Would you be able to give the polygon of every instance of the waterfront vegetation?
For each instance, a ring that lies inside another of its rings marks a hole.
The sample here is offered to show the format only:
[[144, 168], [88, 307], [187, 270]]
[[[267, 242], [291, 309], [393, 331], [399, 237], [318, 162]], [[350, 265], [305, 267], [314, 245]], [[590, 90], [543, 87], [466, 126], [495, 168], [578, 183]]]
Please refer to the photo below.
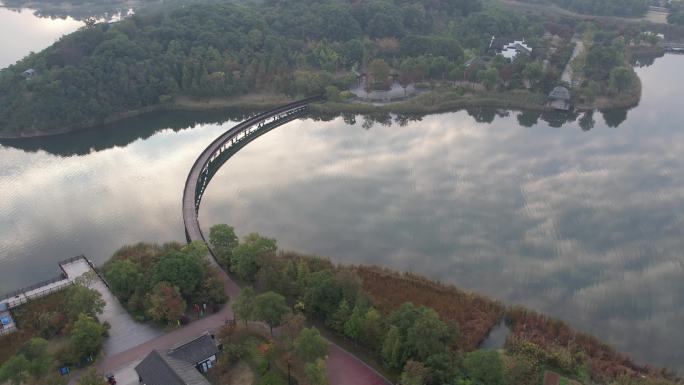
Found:
[[574, 11], [582, 14], [595, 15], [616, 16], [641, 17], [645, 15], [649, 7], [650, 0], [521, 0], [523, 1], [536, 4], [554, 4], [566, 9]]
[[18, 326], [18, 332], [0, 337], [0, 383], [48, 385], [67, 384], [65, 379], [55, 374], [60, 366], [85, 366], [97, 358], [106, 338], [108, 325], [99, 323], [96, 316], [102, 312], [104, 304], [100, 293], [87, 287], [80, 282], [66, 289], [32, 301], [13, 310], [13, 315]]
[[[119, 22], [90, 25], [62, 38], [50, 47], [0, 71], [0, 134], [4, 136], [30, 136], [92, 126], [148, 111], [184, 108], [217, 108], [235, 105], [242, 96], [258, 94], [270, 95], [269, 100], [281, 100], [322, 93], [328, 97], [327, 111], [356, 111], [360, 104], [350, 102], [351, 92], [345, 91], [358, 82], [357, 74], [365, 74], [369, 88], [383, 88], [396, 81], [404, 87], [412, 83], [424, 91], [432, 91], [441, 101], [436, 107], [429, 97], [381, 109], [395, 112], [431, 112], [475, 105], [544, 109], [548, 92], [560, 83], [560, 76], [573, 51], [572, 35], [590, 35], [592, 44], [584, 62], [586, 75], [576, 96], [583, 106], [592, 107], [597, 100], [607, 108], [616, 95], [629, 94], [627, 101], [633, 105], [639, 100], [638, 81], [625, 57], [626, 46], [659, 44], [639, 38], [647, 26], [629, 25], [621, 28], [560, 17], [526, 15], [489, 6], [485, 7], [477, 0], [412, 2], [378, 0], [355, 2], [289, 0], [285, 2], [241, 5], [229, 4], [195, 5], [164, 11], [144, 11]], [[520, 54], [512, 63], [488, 49], [492, 37], [522, 37], [534, 49], [530, 55]], [[30, 68], [37, 72], [28, 80], [22, 73]], [[523, 102], [516, 101], [516, 92], [526, 95]]]
[[[554, 370], [569, 378], [576, 379], [586, 384], [674, 384], [678, 380], [666, 372], [638, 365], [592, 336], [573, 330], [564, 323], [523, 308], [507, 307], [496, 301], [409, 273], [401, 273], [379, 267], [335, 265], [326, 259], [287, 252], [278, 253], [275, 241], [256, 234], [246, 236], [243, 243], [239, 243], [233, 229], [225, 224], [211, 228], [210, 237], [216, 244], [215, 253], [224, 268], [250, 284], [234, 302], [233, 309], [239, 321], [269, 321], [258, 308], [259, 296], [278, 296], [280, 304], [286, 301], [299, 313], [320, 324], [375, 359], [382, 371], [406, 384], [540, 384], [545, 370]], [[477, 350], [488, 334], [503, 318], [511, 329], [504, 348], [499, 351]], [[284, 311], [283, 323], [292, 316], [289, 311]], [[250, 252], [237, 252], [245, 243]], [[242, 266], [252, 266], [245, 271]]]
[[123, 247], [104, 265], [103, 272], [113, 292], [128, 311], [140, 322], [150, 320], [160, 325], [175, 326], [179, 323], [187, 323], [191, 318], [186, 315], [195, 312], [195, 316], [200, 316], [199, 312], [216, 311], [227, 299], [222, 282], [219, 277], [219, 271], [210, 265], [206, 258], [207, 248], [203, 243], [194, 243], [187, 245], [172, 243], [160, 245], [140, 244]]

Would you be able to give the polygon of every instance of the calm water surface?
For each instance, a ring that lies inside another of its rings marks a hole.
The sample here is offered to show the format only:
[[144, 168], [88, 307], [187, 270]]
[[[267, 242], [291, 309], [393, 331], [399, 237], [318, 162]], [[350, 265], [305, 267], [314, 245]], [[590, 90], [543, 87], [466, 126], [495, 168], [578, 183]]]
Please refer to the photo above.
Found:
[[[629, 112], [594, 113], [595, 126], [586, 132], [575, 122], [560, 126], [561, 120], [514, 112], [459, 112], [429, 116], [417, 121], [376, 123], [338, 118], [325, 122], [310, 119], [293, 122], [258, 139], [228, 162], [208, 187], [200, 213], [205, 232], [213, 223], [230, 222], [243, 234], [255, 231], [277, 238], [282, 248], [329, 256], [339, 262], [380, 264], [422, 273], [512, 303], [523, 304], [564, 319], [581, 329], [595, 334], [642, 361], [684, 369], [684, 336], [680, 331], [684, 318], [684, 136], [682, 132], [684, 87], [678, 77], [684, 65], [684, 56], [667, 56], [639, 72], [644, 85], [642, 104]], [[180, 202], [186, 174], [201, 149], [234, 123], [202, 123], [241, 119], [221, 114], [175, 114], [134, 120], [103, 130], [39, 140], [0, 144], [0, 293], [56, 275], [58, 260], [81, 253], [101, 263], [122, 244], [143, 241], [159, 242], [184, 239]], [[0, 8], [0, 30], [7, 14]]]
[[32, 9], [11, 10], [3, 7], [0, 1], [0, 68], [5, 68], [32, 52], [37, 52], [49, 46], [64, 34], [74, 31], [85, 24], [70, 17], [58, 18], [42, 18], [35, 15]]

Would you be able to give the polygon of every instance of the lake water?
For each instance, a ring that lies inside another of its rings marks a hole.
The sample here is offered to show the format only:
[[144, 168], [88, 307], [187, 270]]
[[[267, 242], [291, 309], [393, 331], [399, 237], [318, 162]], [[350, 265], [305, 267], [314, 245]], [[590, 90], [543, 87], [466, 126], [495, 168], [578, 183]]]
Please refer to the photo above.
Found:
[[[684, 369], [684, 336], [680, 331], [684, 318], [684, 135], [682, 131], [684, 87], [680, 76], [684, 56], [665, 56], [649, 67], [637, 69], [643, 83], [643, 98], [637, 109], [594, 114], [595, 127], [584, 131], [577, 122], [563, 124], [563, 117], [485, 110], [430, 115], [419, 121], [381, 118], [375, 123], [362, 117], [316, 121], [309, 119], [292, 122], [256, 140], [227, 163], [213, 180], [204, 197], [199, 217], [206, 232], [213, 223], [232, 223], [242, 235], [255, 231], [278, 239], [281, 248], [328, 256], [337, 262], [377, 264], [422, 273], [508, 302], [522, 304], [564, 319], [577, 328], [591, 332], [642, 361]], [[200, 151], [241, 116], [218, 113], [204, 114], [177, 113], [136, 119], [101, 130], [37, 140], [2, 143], [0, 153], [0, 293], [57, 275], [57, 260], [84, 253], [100, 264], [122, 244], [140, 241], [160, 242], [184, 239], [181, 217], [182, 188], [188, 171]], [[28, 53], [2, 54], [0, 58], [7, 64]], [[0, 28], [5, 28], [6, 13], [0, 9]]]

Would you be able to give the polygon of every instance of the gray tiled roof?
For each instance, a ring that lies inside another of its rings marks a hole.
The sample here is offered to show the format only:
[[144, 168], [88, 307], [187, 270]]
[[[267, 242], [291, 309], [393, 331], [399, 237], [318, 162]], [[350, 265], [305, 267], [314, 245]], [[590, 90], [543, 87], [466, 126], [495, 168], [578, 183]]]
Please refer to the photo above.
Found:
[[155, 350], [148, 355], [144, 360], [134, 368], [142, 380], [145, 385], [211, 385], [197, 370], [193, 364], [171, 357], [164, 353]]
[[205, 333], [200, 336], [176, 346], [164, 352], [155, 350], [148, 355], [135, 369], [145, 385], [210, 385], [208, 381], [202, 376], [196, 368], [196, 364], [204, 361], [208, 359], [212, 356], [218, 354], [218, 349], [214, 340], [209, 333]]
[[190, 341], [188, 341], [169, 350], [168, 355], [174, 358], [179, 359], [194, 364], [204, 361], [213, 355], [218, 354], [218, 349], [214, 340], [209, 333], [206, 333]]

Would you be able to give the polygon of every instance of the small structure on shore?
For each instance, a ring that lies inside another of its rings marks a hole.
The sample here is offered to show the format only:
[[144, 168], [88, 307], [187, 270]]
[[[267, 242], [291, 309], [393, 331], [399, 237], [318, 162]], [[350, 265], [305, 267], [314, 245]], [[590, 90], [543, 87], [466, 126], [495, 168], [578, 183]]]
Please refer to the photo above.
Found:
[[22, 71], [22, 76], [27, 80], [32, 78], [37, 75], [37, 71], [35, 69], [31, 68], [23, 72]]
[[570, 93], [568, 89], [562, 86], [559, 86], [554, 88], [551, 92], [548, 97], [548, 106], [552, 107], [557, 110], [564, 111], [569, 111], [571, 108], [571, 97]]
[[209, 383], [200, 373], [205, 373], [216, 364], [219, 349], [212, 335], [207, 332], [193, 339], [168, 350], [154, 350], [136, 366], [135, 370], [139, 377], [140, 384], [147, 385], [209, 385]]
[[513, 61], [517, 56], [519, 54], [531, 55], [533, 49], [526, 43], [524, 37], [520, 40], [507, 38], [498, 38], [493, 35], [490, 41], [489, 50], [496, 54], [504, 56], [507, 60]]

